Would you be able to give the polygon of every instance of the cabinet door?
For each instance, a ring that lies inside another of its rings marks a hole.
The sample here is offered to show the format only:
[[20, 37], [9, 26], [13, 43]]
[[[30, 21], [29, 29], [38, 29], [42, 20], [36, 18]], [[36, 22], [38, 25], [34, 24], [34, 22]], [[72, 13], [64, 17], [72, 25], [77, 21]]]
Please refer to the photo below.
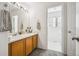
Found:
[[11, 44], [8, 44], [8, 56], [11, 56]]
[[12, 47], [11, 45], [12, 51], [12, 56], [21, 56], [25, 55], [24, 50], [24, 40], [22, 40], [12, 43]]
[[37, 35], [34, 35], [32, 41], [33, 39], [33, 51], [36, 47], [37, 49]]
[[32, 37], [28, 37], [27, 39], [26, 37], [26, 55], [29, 55], [32, 51]]

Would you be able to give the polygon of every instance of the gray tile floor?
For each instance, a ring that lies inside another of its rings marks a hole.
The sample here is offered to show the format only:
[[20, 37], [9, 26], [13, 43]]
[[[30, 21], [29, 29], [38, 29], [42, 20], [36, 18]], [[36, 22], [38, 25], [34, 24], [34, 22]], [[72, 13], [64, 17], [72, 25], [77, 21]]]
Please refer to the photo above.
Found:
[[29, 56], [67, 56], [63, 54], [62, 53], [50, 50], [39, 49], [35, 49]]

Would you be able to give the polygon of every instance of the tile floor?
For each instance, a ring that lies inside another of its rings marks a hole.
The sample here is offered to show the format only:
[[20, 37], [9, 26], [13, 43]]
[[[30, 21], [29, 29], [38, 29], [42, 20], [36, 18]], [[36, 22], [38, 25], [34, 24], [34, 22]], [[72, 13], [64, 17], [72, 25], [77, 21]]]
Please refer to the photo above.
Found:
[[50, 50], [39, 49], [35, 49], [29, 56], [67, 56], [63, 54], [62, 53]]

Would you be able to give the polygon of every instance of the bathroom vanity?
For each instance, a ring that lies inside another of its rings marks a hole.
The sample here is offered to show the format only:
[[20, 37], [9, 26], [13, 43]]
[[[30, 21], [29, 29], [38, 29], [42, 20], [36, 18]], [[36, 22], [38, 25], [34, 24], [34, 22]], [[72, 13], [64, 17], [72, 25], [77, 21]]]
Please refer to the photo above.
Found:
[[4, 55], [5, 56], [9, 55], [10, 56], [24, 56], [29, 55], [36, 47], [37, 49], [38, 41], [38, 35], [34, 29], [33, 30], [33, 26], [31, 26], [30, 21], [29, 11], [28, 13], [29, 9], [27, 6], [27, 8], [22, 5], [21, 4], [21, 3], [12, 2], [8, 2], [2, 3], [4, 2], [0, 3], [0, 8], [1, 6], [0, 13], [0, 19], [1, 17], [0, 22], [0, 35], [1, 39], [0, 46], [0, 55], [3, 56]]
[[38, 34], [36, 33], [27, 33], [29, 34], [26, 33], [21, 35], [17, 35], [15, 36], [10, 38], [8, 46], [8, 52], [9, 54], [7, 55], [12, 56], [25, 56], [30, 54], [33, 50], [37, 48], [38, 42]]
[[36, 47], [37, 49], [37, 45], [38, 37], [37, 33], [31, 31], [34, 31], [30, 28], [32, 27], [28, 25], [31, 25], [27, 23], [31, 23], [27, 20], [29, 20], [28, 11], [30, 9], [27, 8], [26, 10], [22, 9], [24, 7], [22, 5], [18, 6], [21, 8], [18, 8], [17, 3], [7, 3], [11, 6], [9, 6], [9, 10], [11, 18], [11, 20], [12, 24], [11, 22], [12, 27], [11, 25], [12, 28], [10, 32], [11, 36], [10, 34], [9, 36], [8, 40], [9, 38], [8, 51], [8, 55], [11, 56], [24, 56], [29, 55]]

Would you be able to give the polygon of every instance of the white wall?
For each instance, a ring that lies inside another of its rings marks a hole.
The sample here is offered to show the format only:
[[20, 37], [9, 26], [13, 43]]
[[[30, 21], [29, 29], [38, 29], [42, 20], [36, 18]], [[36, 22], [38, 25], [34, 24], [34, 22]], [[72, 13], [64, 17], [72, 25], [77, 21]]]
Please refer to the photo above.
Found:
[[0, 32], [0, 56], [8, 56], [8, 32]]
[[[33, 30], [38, 31], [39, 34], [38, 46], [40, 48], [46, 49], [47, 48], [47, 37], [46, 36], [48, 35], [46, 33], [47, 28], [46, 28], [46, 11], [45, 8], [41, 6], [36, 6], [36, 7], [33, 7], [33, 10], [34, 10], [34, 14], [32, 15], [32, 18], [30, 19], [30, 24], [31, 24], [31, 26], [33, 26]], [[37, 21], [39, 20], [40, 23], [41, 25], [41, 30], [40, 31], [35, 28], [37, 27]], [[31, 10], [32, 10], [32, 9]], [[36, 30], [35, 30], [36, 29]]]

